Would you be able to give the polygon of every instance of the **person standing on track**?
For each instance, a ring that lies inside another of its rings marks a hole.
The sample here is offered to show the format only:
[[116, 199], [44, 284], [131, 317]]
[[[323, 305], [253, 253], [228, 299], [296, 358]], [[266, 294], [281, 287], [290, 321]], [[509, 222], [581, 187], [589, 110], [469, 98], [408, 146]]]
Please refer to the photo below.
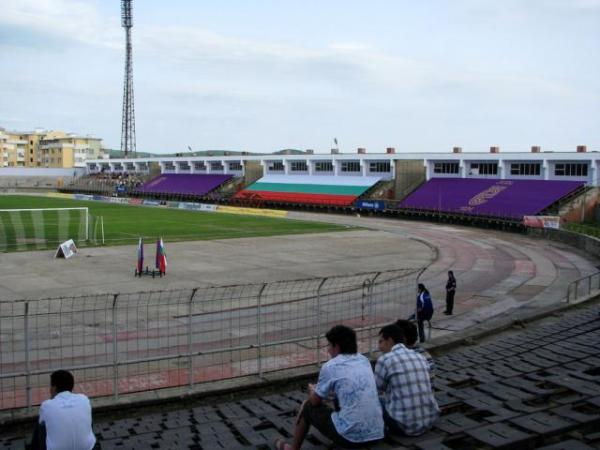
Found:
[[434, 311], [431, 296], [424, 284], [420, 283], [418, 285], [418, 289], [416, 307], [416, 317], [418, 328], [419, 335], [419, 339], [421, 343], [425, 342], [424, 321], [430, 321], [432, 317]]
[[453, 315], [454, 299], [456, 288], [456, 280], [454, 276], [453, 271], [448, 271], [448, 279], [446, 285], [446, 309], [444, 312], [445, 315]]

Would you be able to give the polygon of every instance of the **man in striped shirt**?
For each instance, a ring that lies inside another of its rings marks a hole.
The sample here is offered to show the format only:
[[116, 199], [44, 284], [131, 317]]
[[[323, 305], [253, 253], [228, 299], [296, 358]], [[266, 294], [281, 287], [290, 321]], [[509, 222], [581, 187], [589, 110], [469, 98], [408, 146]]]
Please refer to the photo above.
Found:
[[407, 348], [404, 344], [404, 337], [398, 325], [392, 324], [381, 328], [379, 335], [379, 348], [382, 354], [377, 361], [374, 371], [377, 387], [383, 395], [382, 399], [384, 419], [387, 431], [393, 434], [401, 434], [411, 436], [416, 436], [424, 433], [430, 429], [439, 416], [440, 411], [432, 390], [428, 363], [423, 356]]
[[432, 389], [435, 376], [435, 370], [436, 368], [434, 359], [429, 352], [418, 343], [418, 332], [417, 327], [414, 321], [399, 319], [395, 323], [401, 330], [404, 337], [404, 345], [408, 348], [424, 356], [428, 364], [430, 373], [430, 378], [432, 382]]

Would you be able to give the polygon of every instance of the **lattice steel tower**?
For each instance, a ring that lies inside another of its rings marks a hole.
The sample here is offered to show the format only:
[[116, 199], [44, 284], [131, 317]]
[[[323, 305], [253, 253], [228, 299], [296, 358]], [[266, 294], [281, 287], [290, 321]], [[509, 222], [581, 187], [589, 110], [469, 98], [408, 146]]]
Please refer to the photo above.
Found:
[[125, 70], [123, 96], [122, 119], [121, 151], [124, 153], [124, 157], [135, 157], [136, 153], [135, 122], [134, 99], [133, 79], [132, 56], [131, 27], [132, 29], [132, 0], [121, 0], [121, 8], [122, 26], [125, 30], [126, 44], [126, 49]]

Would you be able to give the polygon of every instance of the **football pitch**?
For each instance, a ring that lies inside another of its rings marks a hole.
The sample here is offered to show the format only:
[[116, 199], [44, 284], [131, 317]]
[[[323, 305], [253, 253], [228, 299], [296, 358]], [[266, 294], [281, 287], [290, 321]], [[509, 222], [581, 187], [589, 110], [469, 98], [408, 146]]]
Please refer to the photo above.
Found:
[[73, 208], [88, 207], [90, 218], [87, 228], [89, 240], [85, 241], [86, 230], [85, 215], [80, 211], [46, 211], [0, 212], [0, 251], [19, 251], [51, 248], [68, 239], [75, 239], [77, 246], [96, 245], [122, 245], [135, 243], [141, 237], [150, 240], [162, 237], [166, 242], [204, 240], [342, 231], [353, 228], [331, 224], [258, 216], [184, 210], [168, 208], [135, 206], [95, 201], [79, 201], [60, 198], [8, 195], [0, 197], [0, 210], [11, 209]]

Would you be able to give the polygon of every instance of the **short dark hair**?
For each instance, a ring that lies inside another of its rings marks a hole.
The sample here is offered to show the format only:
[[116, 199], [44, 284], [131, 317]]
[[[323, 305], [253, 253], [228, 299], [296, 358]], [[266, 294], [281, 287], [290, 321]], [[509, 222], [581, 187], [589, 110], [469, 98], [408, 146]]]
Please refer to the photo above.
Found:
[[56, 392], [59, 393], [65, 391], [72, 391], [74, 384], [74, 379], [73, 375], [69, 372], [65, 370], [58, 370], [54, 372], [50, 375], [51, 386], [56, 387]]
[[411, 346], [415, 344], [418, 339], [418, 335], [417, 328], [414, 322], [407, 320], [400, 319], [395, 322], [395, 325], [400, 328], [405, 339], [406, 345]]
[[357, 345], [356, 334], [353, 329], [343, 325], [336, 325], [329, 330], [326, 334], [327, 340], [333, 345], [339, 345], [340, 353], [345, 354], [353, 354], [357, 353]]
[[401, 343], [405, 343], [405, 338], [402, 329], [394, 323], [395, 324], [390, 324], [382, 327], [379, 333], [385, 340], [391, 338], [395, 344]]

